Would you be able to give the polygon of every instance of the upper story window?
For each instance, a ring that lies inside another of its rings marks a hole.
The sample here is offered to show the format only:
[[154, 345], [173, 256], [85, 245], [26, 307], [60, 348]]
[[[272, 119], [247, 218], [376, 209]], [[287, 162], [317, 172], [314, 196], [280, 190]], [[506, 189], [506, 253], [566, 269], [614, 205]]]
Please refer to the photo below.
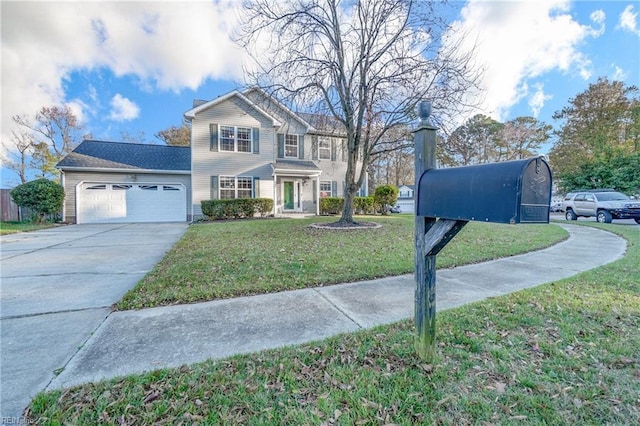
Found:
[[318, 158], [321, 159], [331, 159], [331, 139], [328, 137], [318, 137]]
[[284, 157], [298, 158], [299, 142], [299, 135], [291, 134], [286, 134], [284, 141]]
[[251, 128], [243, 127], [221, 125], [219, 135], [219, 145], [220, 151], [237, 152], [251, 152], [252, 140], [252, 132]]

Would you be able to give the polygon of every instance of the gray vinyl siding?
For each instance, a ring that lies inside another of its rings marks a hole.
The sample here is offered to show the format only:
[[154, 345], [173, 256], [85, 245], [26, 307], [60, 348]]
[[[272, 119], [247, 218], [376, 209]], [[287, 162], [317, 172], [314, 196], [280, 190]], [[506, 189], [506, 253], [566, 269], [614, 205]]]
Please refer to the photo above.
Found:
[[[314, 159], [313, 161], [322, 172], [320, 176], [319, 180], [324, 181], [337, 181], [336, 196], [340, 197], [344, 196], [344, 182], [347, 169], [347, 162], [342, 160], [342, 156], [341, 152], [342, 148], [340, 141], [334, 145], [332, 140], [332, 157], [335, 159]], [[309, 150], [311, 150], [311, 134], [304, 139], [309, 141]], [[359, 161], [357, 170], [361, 168], [361, 163]], [[347, 140], [339, 139], [337, 140], [344, 141], [345, 144]], [[309, 153], [310, 158], [311, 153]]]
[[131, 172], [91, 172], [69, 171], [64, 171], [64, 188], [65, 192], [64, 209], [64, 220], [69, 223], [76, 223], [76, 204], [77, 186], [82, 183], [87, 182], [114, 183], [153, 183], [180, 184], [184, 185], [187, 191], [187, 221], [191, 220], [190, 214], [191, 196], [191, 176], [187, 174], [141, 173], [132, 170]]
[[[201, 216], [201, 201], [210, 199], [211, 191], [211, 176], [248, 176], [260, 178], [260, 197], [273, 198], [272, 171], [271, 165], [275, 157], [274, 148], [275, 134], [272, 121], [238, 98], [232, 97], [197, 114], [192, 123], [192, 141], [191, 145], [192, 163], [192, 201], [194, 219]], [[210, 148], [210, 123], [222, 125], [259, 128], [259, 152], [213, 152]]]

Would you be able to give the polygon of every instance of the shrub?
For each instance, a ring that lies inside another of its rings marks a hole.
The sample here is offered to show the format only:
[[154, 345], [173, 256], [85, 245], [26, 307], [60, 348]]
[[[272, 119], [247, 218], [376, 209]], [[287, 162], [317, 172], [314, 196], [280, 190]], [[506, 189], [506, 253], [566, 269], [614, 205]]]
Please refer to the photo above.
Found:
[[340, 197], [326, 197], [324, 198], [320, 198], [320, 215], [333, 215], [341, 213], [344, 203], [344, 199]]
[[354, 214], [370, 214], [374, 213], [374, 196], [368, 196], [366, 197], [354, 197]]
[[273, 210], [273, 200], [264, 198], [250, 199], [246, 197], [241, 199], [205, 200], [201, 202], [202, 214], [214, 220], [229, 219], [253, 218], [255, 213], [259, 213], [262, 218]]
[[382, 185], [377, 187], [374, 194], [375, 204], [380, 207], [380, 211], [384, 214], [388, 214], [388, 210], [389, 206], [395, 205], [397, 201], [399, 190], [398, 188], [392, 185]]
[[62, 208], [64, 200], [64, 188], [59, 184], [44, 178], [41, 178], [18, 186], [11, 191], [11, 197], [17, 205], [28, 208], [37, 213], [39, 222], [43, 222], [47, 214], [56, 214], [60, 212]]
[[269, 215], [273, 212], [274, 203], [273, 199], [267, 198], [257, 198], [253, 199], [254, 203], [254, 209], [255, 213], [258, 213], [262, 217]]

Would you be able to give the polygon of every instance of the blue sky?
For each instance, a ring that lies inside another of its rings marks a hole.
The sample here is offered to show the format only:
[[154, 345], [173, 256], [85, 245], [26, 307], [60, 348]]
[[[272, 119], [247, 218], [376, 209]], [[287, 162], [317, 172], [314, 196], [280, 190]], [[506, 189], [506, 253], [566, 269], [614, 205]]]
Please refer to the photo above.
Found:
[[[242, 80], [243, 52], [229, 40], [229, 33], [237, 18], [238, 0], [217, 1], [63, 2], [1, 1], [2, 67], [2, 93], [1, 130], [4, 156], [11, 156], [12, 115], [21, 114], [32, 115], [44, 105], [69, 104], [95, 139], [120, 140], [123, 133], [154, 143], [159, 143], [153, 134], [172, 125], [179, 126], [184, 112], [190, 108], [194, 99], [212, 99], [237, 87]], [[458, 15], [452, 18], [455, 27], [466, 31], [469, 40], [478, 40], [477, 59], [486, 69], [482, 80], [483, 100], [479, 111], [503, 122], [518, 116], [532, 116], [553, 125], [552, 114], [568, 104], [568, 100], [585, 90], [601, 76], [640, 86], [640, 3], [633, 1], [480, 0], [453, 2]], [[17, 183], [17, 177], [2, 169], [2, 187], [10, 187]]]

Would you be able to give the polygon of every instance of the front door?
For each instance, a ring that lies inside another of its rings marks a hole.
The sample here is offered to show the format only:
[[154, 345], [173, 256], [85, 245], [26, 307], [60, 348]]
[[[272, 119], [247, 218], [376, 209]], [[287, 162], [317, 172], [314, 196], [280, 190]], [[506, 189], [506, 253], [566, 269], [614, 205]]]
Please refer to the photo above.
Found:
[[284, 210], [294, 210], [295, 206], [295, 199], [294, 195], [295, 189], [294, 182], [290, 181], [284, 181]]

